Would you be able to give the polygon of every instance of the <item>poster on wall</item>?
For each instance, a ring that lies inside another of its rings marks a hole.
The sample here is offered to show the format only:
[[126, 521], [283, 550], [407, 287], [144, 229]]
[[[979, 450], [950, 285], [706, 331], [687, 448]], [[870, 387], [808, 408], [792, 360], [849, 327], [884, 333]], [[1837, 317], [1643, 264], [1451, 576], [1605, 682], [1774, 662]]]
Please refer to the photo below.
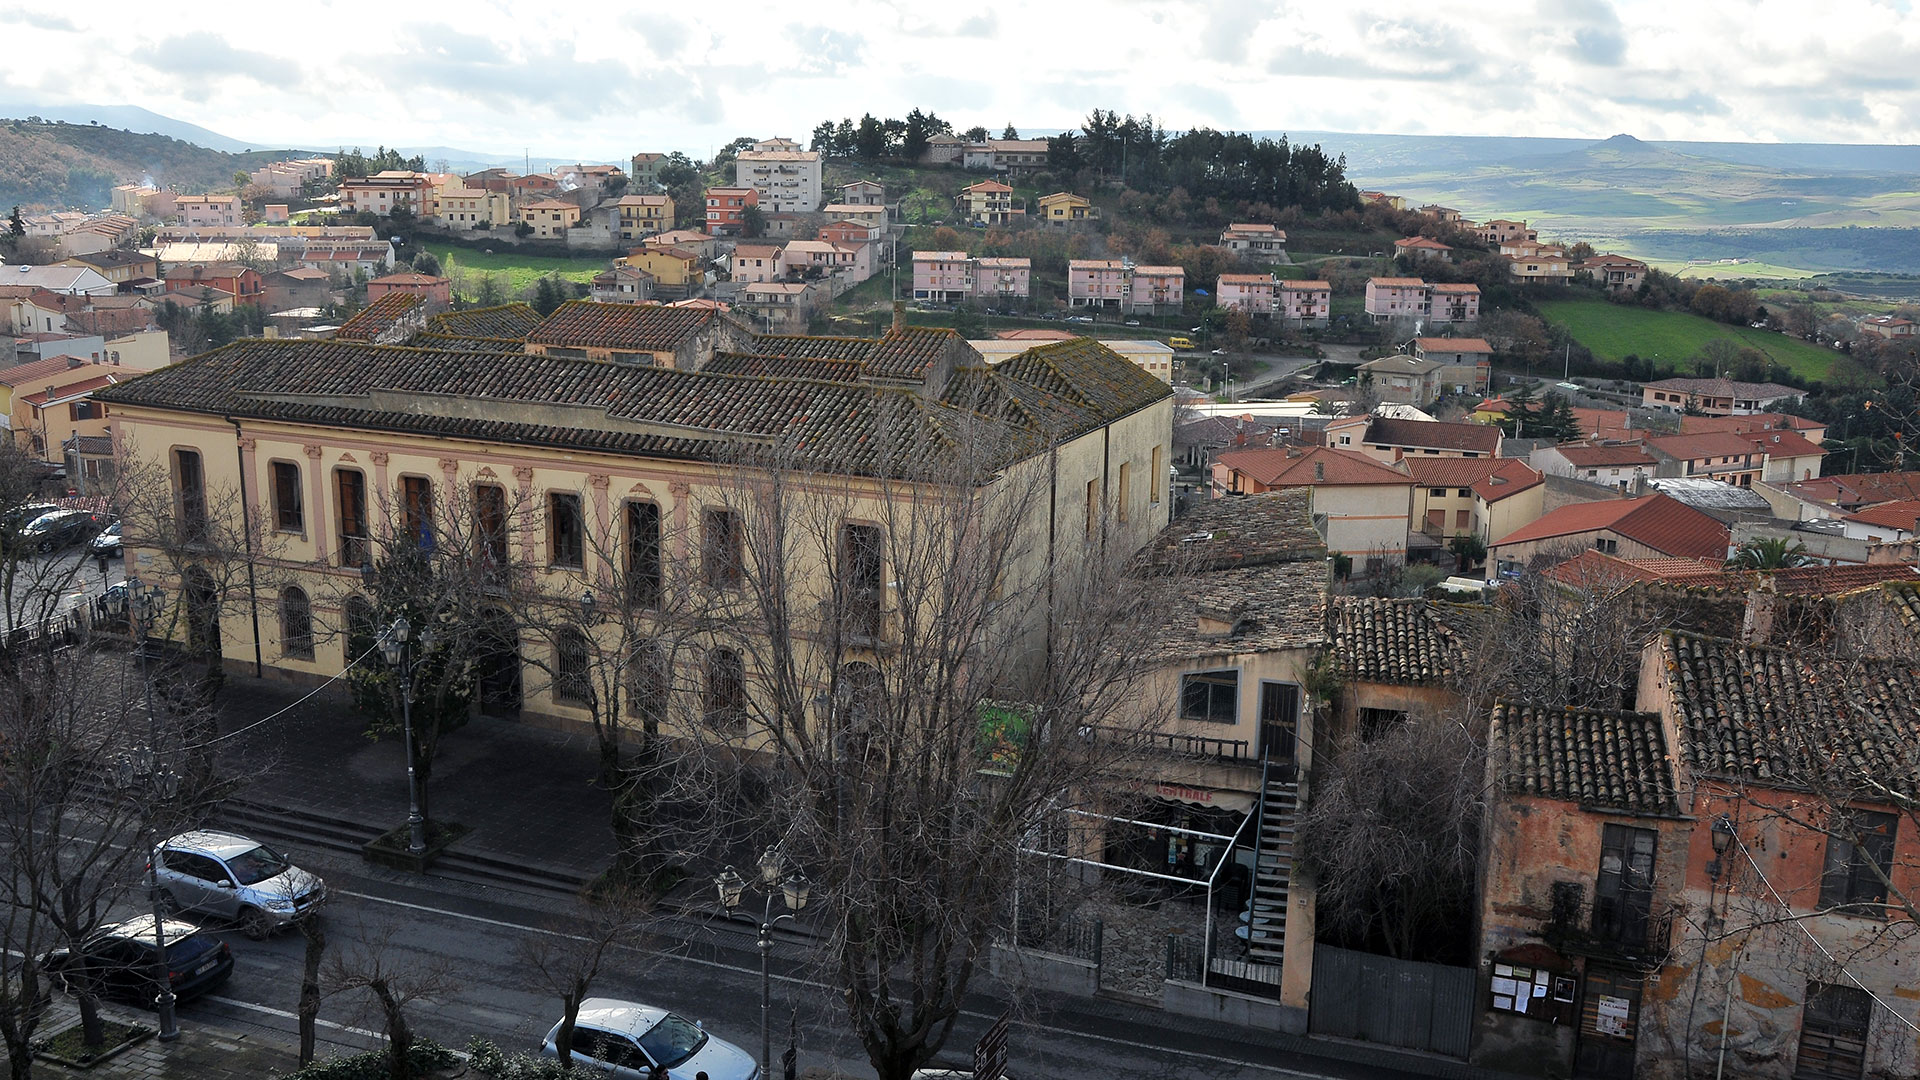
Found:
[[1628, 999], [1602, 994], [1598, 999], [1595, 1027], [1602, 1034], [1619, 1037], [1626, 1037], [1629, 1033], [1628, 1021], [1630, 1004]]

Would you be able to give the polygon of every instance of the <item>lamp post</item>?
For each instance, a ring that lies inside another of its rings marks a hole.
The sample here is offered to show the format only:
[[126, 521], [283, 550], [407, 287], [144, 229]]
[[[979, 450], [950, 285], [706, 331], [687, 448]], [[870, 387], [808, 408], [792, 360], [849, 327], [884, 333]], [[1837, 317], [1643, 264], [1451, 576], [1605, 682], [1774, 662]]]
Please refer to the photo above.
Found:
[[[806, 905], [810, 890], [809, 882], [803, 874], [796, 872], [782, 878], [783, 863], [777, 847], [768, 847], [759, 860], [760, 884], [766, 895], [758, 935], [762, 980], [762, 1034], [760, 1060], [760, 1077], [770, 1077], [770, 1011], [771, 1007], [769, 957], [773, 945], [772, 930], [779, 921], [793, 918]], [[739, 907], [749, 884], [729, 866], [713, 879], [721, 905], [730, 916]], [[776, 916], [772, 911], [772, 905], [777, 894], [789, 910]]]
[[[163, 784], [160, 769], [158, 717], [153, 702], [148, 658], [147, 637], [165, 609], [166, 591], [163, 587], [148, 585], [133, 577], [128, 581], [126, 591], [112, 602], [117, 614], [128, 616], [140, 670], [149, 727], [149, 755], [148, 778], [153, 794], [158, 795]], [[176, 1041], [180, 1035], [175, 1016], [176, 998], [171, 985], [171, 975], [166, 955], [165, 918], [157, 876], [157, 859], [151, 854], [157, 843], [151, 808], [147, 823], [149, 855], [147, 863], [150, 906], [154, 924], [156, 950], [153, 975], [157, 988], [156, 1009], [159, 1025], [158, 1038], [164, 1042]]]
[[[437, 637], [430, 625], [423, 627], [418, 634], [418, 648], [406, 648], [414, 630], [404, 615], [399, 615], [377, 635], [376, 644], [388, 666], [400, 674], [404, 749], [406, 760], [409, 809], [407, 819], [409, 837], [408, 850], [410, 855], [421, 856], [426, 849], [423, 815], [421, 811], [411, 720], [411, 702], [414, 692], [414, 675], [422, 652], [435, 644]], [[359, 568], [363, 583], [371, 592], [377, 573], [369, 562]]]

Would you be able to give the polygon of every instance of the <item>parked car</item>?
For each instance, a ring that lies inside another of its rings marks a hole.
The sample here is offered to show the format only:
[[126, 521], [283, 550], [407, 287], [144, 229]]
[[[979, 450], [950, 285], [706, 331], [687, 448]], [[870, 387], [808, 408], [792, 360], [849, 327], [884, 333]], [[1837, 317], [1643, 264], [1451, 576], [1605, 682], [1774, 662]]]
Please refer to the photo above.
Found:
[[[101, 927], [76, 950], [59, 947], [42, 958], [43, 967], [70, 994], [81, 987], [83, 979], [90, 979], [97, 994], [152, 1008], [160, 988], [154, 972], [159, 949], [154, 917], [147, 915]], [[169, 918], [160, 924], [165, 936], [165, 962], [175, 998], [186, 998], [215, 988], [230, 976], [233, 966], [232, 952], [225, 942], [189, 923]]]
[[120, 522], [114, 521], [88, 542], [88, 556], [104, 555], [110, 558], [119, 558], [123, 555], [122, 526]]
[[1133, 320], [1128, 320], [1123, 324], [1128, 327], [1139, 327], [1141, 324], [1140, 320], [1135, 319]]
[[1211, 351], [1211, 355], [1220, 356], [1225, 356], [1230, 354], [1226, 348], [1216, 348]]
[[104, 515], [76, 509], [56, 509], [40, 516], [27, 525], [20, 533], [22, 545], [43, 553], [55, 550], [90, 539], [105, 527], [109, 519]]
[[1071, 316], [1066, 321], [1077, 323], [1091, 323], [1095, 321], [1092, 316]]
[[[758, 1068], [751, 1055], [739, 1047], [708, 1035], [698, 1024], [664, 1009], [616, 999], [588, 998], [580, 1004], [569, 1050], [573, 1062], [599, 1068], [607, 1075], [634, 1080], [646, 1080], [655, 1065], [665, 1069], [669, 1080], [692, 1080], [703, 1071], [710, 1080], [758, 1080]], [[557, 1022], [544, 1038], [542, 1056], [558, 1057], [555, 1041], [560, 1027]]]
[[224, 832], [201, 830], [180, 834], [165, 841], [154, 850], [154, 866], [162, 903], [172, 911], [202, 913], [236, 921], [248, 937], [260, 941], [284, 926], [303, 918], [327, 893], [321, 878], [292, 865], [283, 855], [246, 837]]
[[0, 514], [0, 544], [18, 537], [26, 527], [48, 513], [60, 510], [59, 505], [52, 503], [36, 502], [17, 506]]

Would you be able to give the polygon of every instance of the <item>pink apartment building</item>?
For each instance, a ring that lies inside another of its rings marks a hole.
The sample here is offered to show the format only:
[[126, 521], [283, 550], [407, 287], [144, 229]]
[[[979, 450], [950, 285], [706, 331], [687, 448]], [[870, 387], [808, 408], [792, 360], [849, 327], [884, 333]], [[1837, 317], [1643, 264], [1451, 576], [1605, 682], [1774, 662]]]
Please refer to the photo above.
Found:
[[244, 225], [240, 198], [235, 195], [182, 195], [175, 198], [175, 211], [186, 226]]
[[1270, 275], [1254, 274], [1222, 274], [1216, 281], [1216, 302], [1220, 308], [1243, 311], [1251, 315], [1270, 315], [1274, 313], [1277, 281]]
[[1000, 257], [986, 257], [975, 260], [974, 283], [974, 296], [998, 301], [1025, 300], [1030, 296], [1031, 259], [1025, 258]]
[[1121, 260], [1070, 260], [1068, 264], [1069, 307], [1120, 308], [1129, 299], [1128, 279], [1131, 268]]
[[1163, 314], [1179, 313], [1184, 303], [1184, 268], [1177, 266], [1154, 266], [1141, 265], [1132, 267], [1128, 300], [1124, 307], [1130, 313]]
[[1477, 285], [1471, 284], [1435, 283], [1432, 288], [1430, 323], [1470, 322], [1477, 321], [1479, 315], [1480, 293]]
[[1325, 327], [1330, 319], [1331, 287], [1329, 282], [1316, 280], [1285, 280], [1277, 282], [1275, 295], [1274, 314], [1290, 325], [1300, 324]]
[[913, 295], [915, 299], [946, 303], [963, 302], [973, 294], [973, 258], [965, 251], [917, 251], [912, 256], [913, 276]]
[[432, 179], [425, 174], [407, 171], [384, 171], [367, 177], [346, 179], [341, 182], [339, 191], [342, 208], [348, 212], [369, 212], [384, 216], [399, 208], [405, 208], [417, 214], [425, 214], [428, 210], [429, 195], [433, 189]]
[[738, 244], [731, 255], [731, 270], [732, 280], [741, 284], [762, 283], [783, 280], [785, 275], [782, 247], [776, 245]]
[[1364, 312], [1376, 323], [1399, 319], [1424, 319], [1430, 317], [1431, 289], [1424, 280], [1416, 278], [1392, 277], [1374, 277], [1368, 279], [1365, 291]]

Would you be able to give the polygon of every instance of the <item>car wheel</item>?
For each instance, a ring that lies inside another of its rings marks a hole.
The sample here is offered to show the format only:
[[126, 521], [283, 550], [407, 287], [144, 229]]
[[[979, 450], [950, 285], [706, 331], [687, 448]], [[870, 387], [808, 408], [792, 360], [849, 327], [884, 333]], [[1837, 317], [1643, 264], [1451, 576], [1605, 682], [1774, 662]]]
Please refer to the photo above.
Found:
[[270, 937], [276, 928], [276, 922], [265, 912], [256, 908], [246, 908], [241, 914], [239, 921], [241, 932], [251, 940], [262, 941]]

